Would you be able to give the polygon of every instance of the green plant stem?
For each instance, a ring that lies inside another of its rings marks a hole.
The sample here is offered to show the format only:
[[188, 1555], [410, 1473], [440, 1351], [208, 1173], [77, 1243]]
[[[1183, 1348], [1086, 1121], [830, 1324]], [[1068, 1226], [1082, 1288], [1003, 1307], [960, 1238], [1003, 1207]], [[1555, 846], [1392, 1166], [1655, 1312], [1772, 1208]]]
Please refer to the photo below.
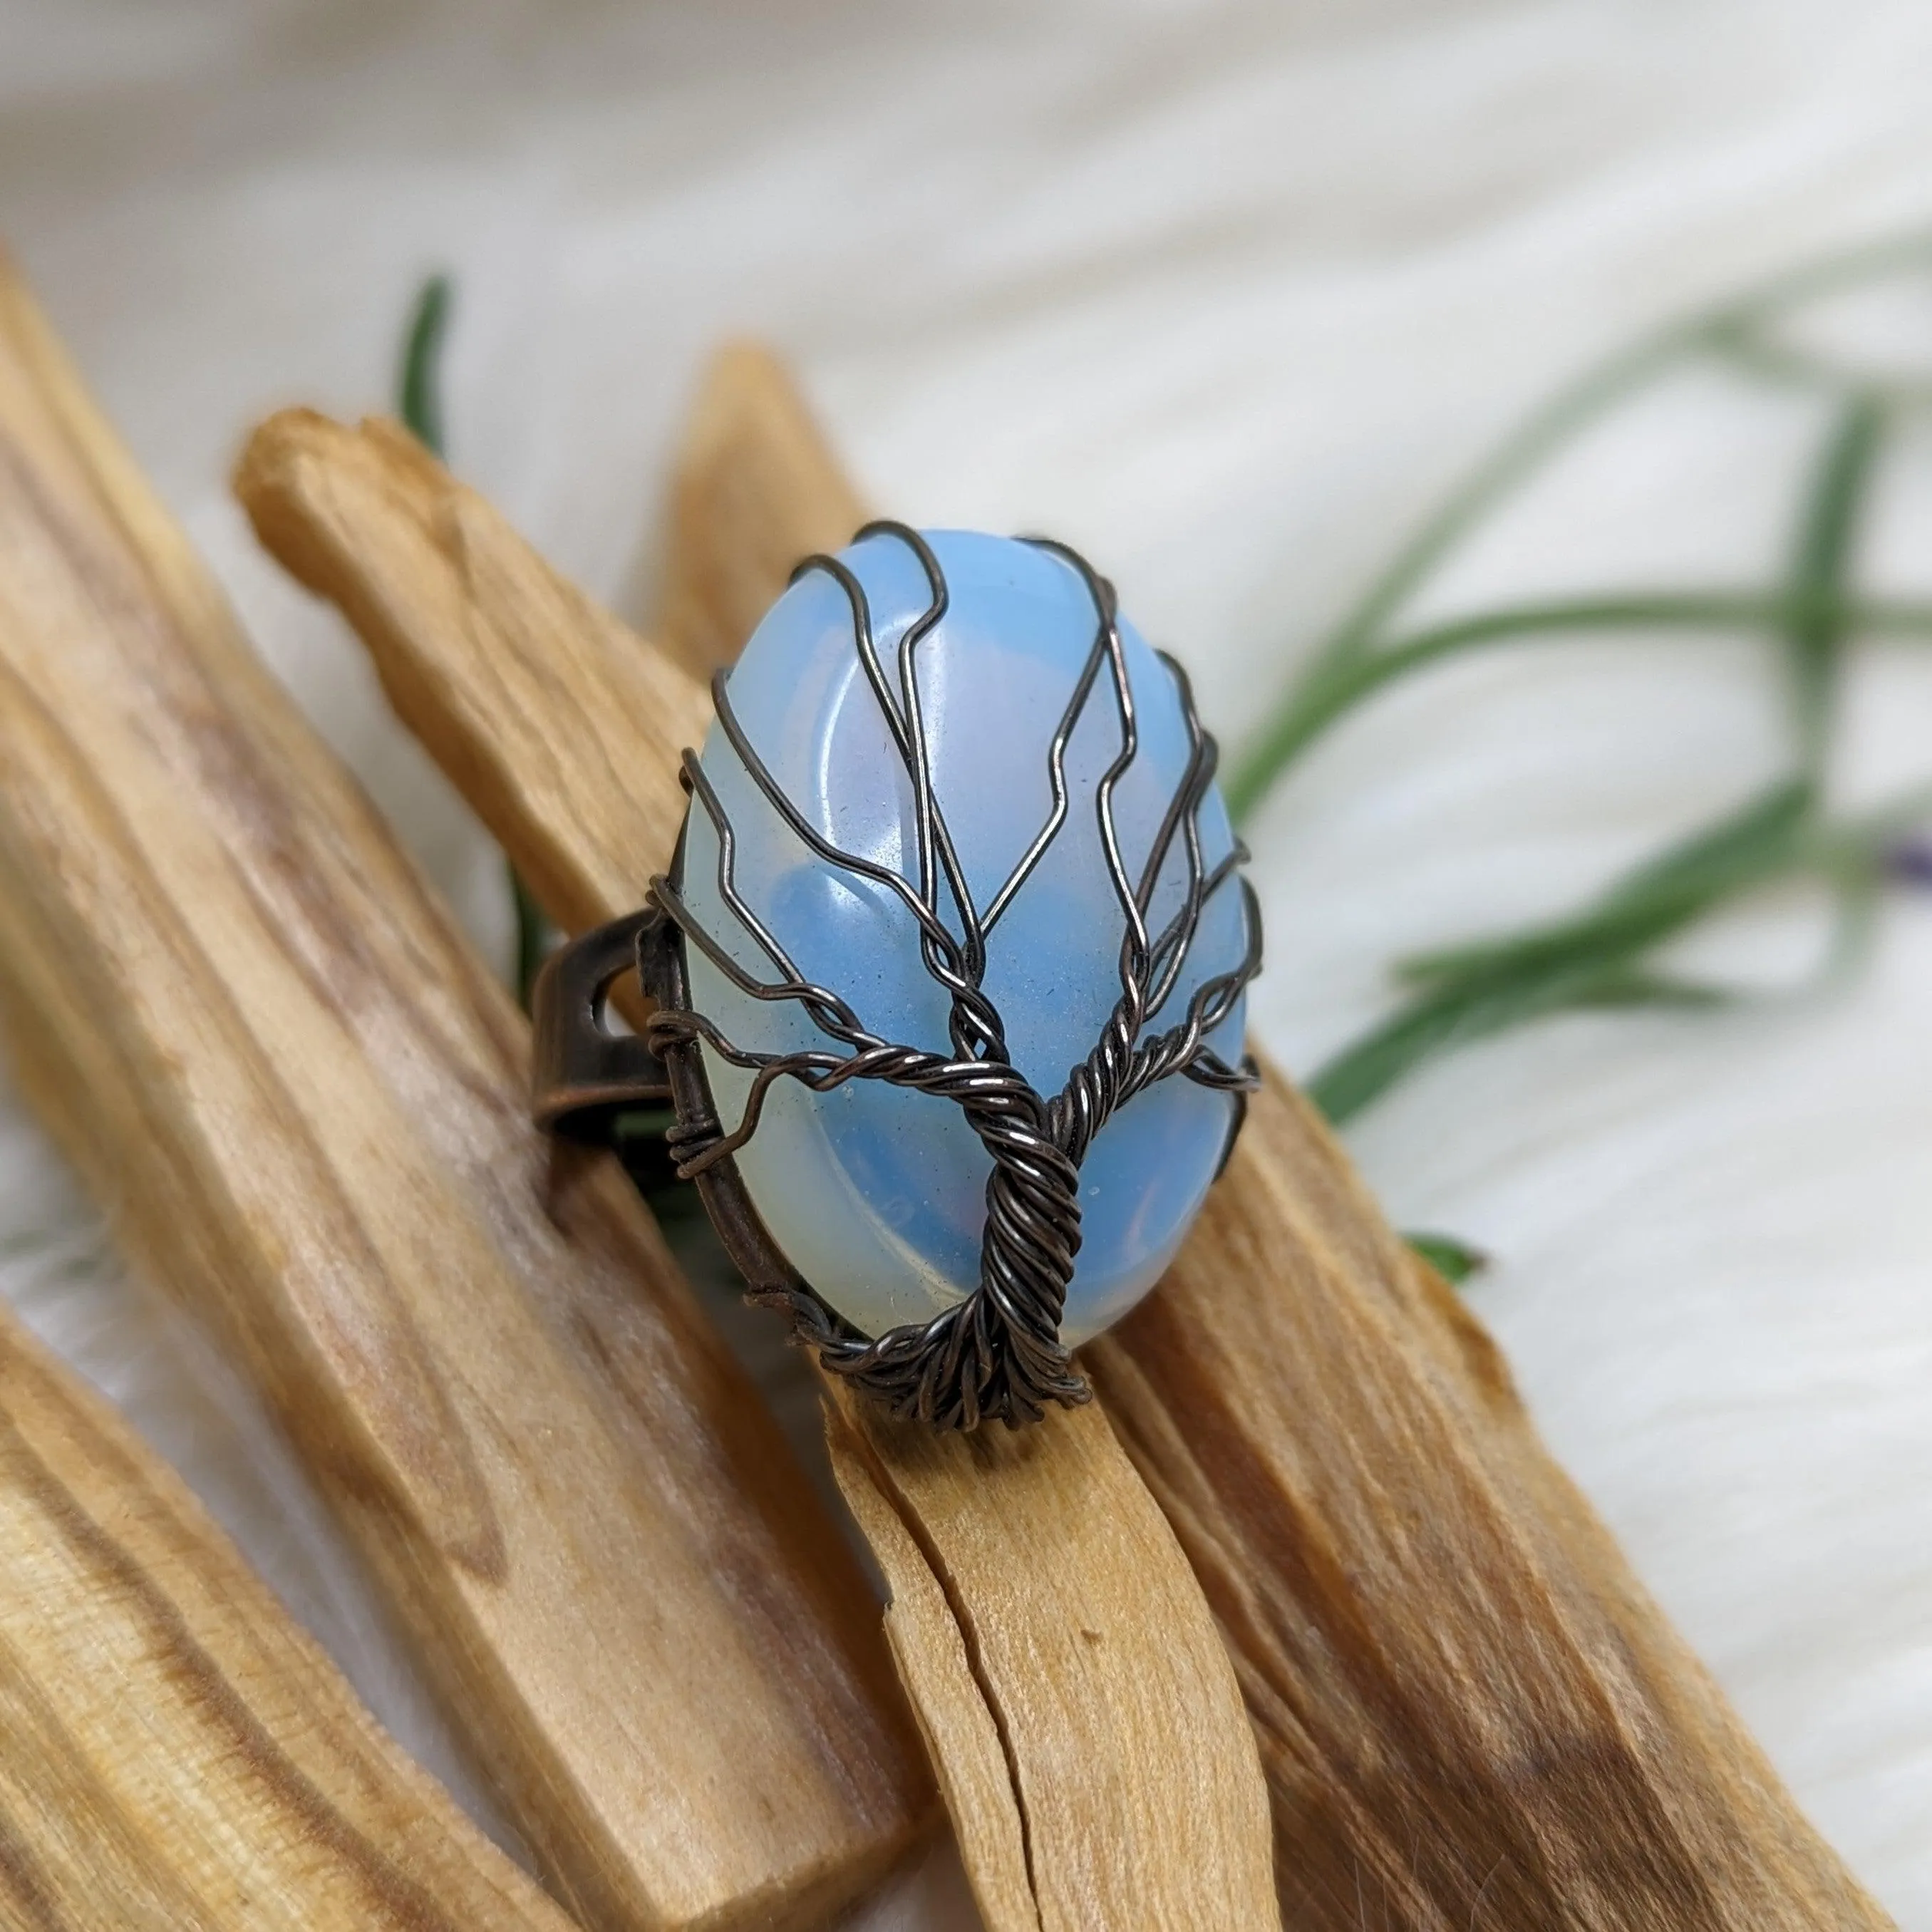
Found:
[[530, 1009], [534, 982], [551, 948], [553, 931], [548, 918], [514, 867], [507, 868], [512, 896], [515, 922], [514, 980], [519, 1000], [526, 1011]]
[[1594, 966], [1627, 962], [1719, 899], [1787, 868], [1801, 854], [1814, 794], [1804, 781], [1786, 779], [1624, 875], [1600, 895], [1594, 908], [1515, 938], [1436, 950], [1402, 962], [1396, 972], [1408, 983], [1466, 982], [1477, 976], [1508, 979], [1582, 956]]
[[[1238, 824], [1315, 735], [1306, 724], [1312, 713], [1324, 724], [1381, 682], [1354, 684], [1380, 630], [1460, 539], [1540, 465], [1551, 452], [1693, 345], [1701, 324], [1682, 324], [1615, 357], [1538, 410], [1466, 479], [1392, 560], [1316, 651], [1298, 685], [1226, 776], [1223, 790], [1232, 815]], [[1350, 694], [1324, 710], [1320, 701], [1340, 692]]]
[[1241, 819], [1265, 789], [1327, 729], [1371, 694], [1412, 670], [1479, 646], [1598, 632], [1640, 629], [1761, 630], [1792, 634], [1801, 628], [1883, 637], [1932, 638], [1932, 604], [1908, 601], [1819, 597], [1793, 591], [1762, 592], [1689, 589], [1591, 596], [1482, 612], [1425, 628], [1305, 682], [1270, 728], [1268, 769], [1244, 766], [1230, 778], [1226, 790], [1232, 815]]
[[1932, 407], [1932, 383], [1893, 378], [1842, 364], [1826, 356], [1770, 339], [1754, 329], [1720, 337], [1711, 346], [1727, 362], [1760, 381], [1843, 399], [1863, 397], [1881, 405], [1888, 412], [1923, 412]]
[[1728, 895], [1787, 869], [1810, 801], [1808, 787], [1786, 782], [1619, 880], [1588, 910], [1553, 924], [1408, 960], [1398, 970], [1418, 992], [1394, 1012], [1324, 1064], [1307, 1084], [1310, 1098], [1337, 1125], [1351, 1118], [1415, 1067], [1450, 1048], [1556, 1011], [1580, 1006], [1709, 1004], [1722, 996], [1714, 990], [1664, 980], [1641, 970], [1641, 956]]
[[1831, 886], [1840, 897], [1840, 926], [1826, 973], [1840, 973], [1870, 928], [1886, 854], [1900, 836], [1932, 812], [1932, 789], [1914, 788], [1873, 814], [1832, 826], [1817, 820], [1816, 788], [1803, 778], [1786, 780], [1618, 880], [1584, 912], [1540, 927], [1408, 959], [1397, 970], [1417, 992], [1394, 1012], [1331, 1058], [1306, 1084], [1310, 1096], [1335, 1124], [1346, 1123], [1418, 1066], [1452, 1048], [1559, 1011], [1616, 1006], [1700, 1008], [1733, 1003], [1738, 996], [1725, 988], [1671, 978], [1645, 965], [1646, 956], [1723, 904], [1786, 878], [1812, 877]]
[[1789, 593], [1795, 608], [1785, 627], [1802, 770], [1815, 780], [1822, 775], [1834, 714], [1844, 646], [1859, 625], [1845, 594], [1858, 524], [1877, 463], [1887, 420], [1886, 407], [1868, 394], [1850, 396], [1840, 406], [1827, 434], [1799, 517]]
[[[1376, 644], [1384, 626], [1456, 542], [1580, 431], [1678, 362], [1701, 350], [1740, 362], [1766, 352], [1762, 329], [1796, 304], [1886, 271], [1922, 262], [1932, 256], [1932, 235], [1918, 234], [1843, 253], [1776, 276], [1752, 290], [1671, 323], [1595, 367], [1536, 411], [1462, 482], [1394, 556], [1316, 647], [1300, 679], [1228, 770], [1223, 788], [1233, 818], [1241, 822], [1323, 727], [1387, 680], [1378, 676], [1357, 686], [1352, 677], [1364, 658], [1382, 656]], [[1856, 378], [1821, 362], [1800, 376], [1837, 391], [1854, 383]]]
[[1694, 345], [1708, 326], [1702, 320], [1673, 326], [1613, 357], [1538, 410], [1473, 472], [1391, 561], [1317, 652], [1316, 668], [1369, 648], [1384, 623], [1461, 538], [1487, 513], [1578, 432]]
[[426, 448], [440, 458], [446, 452], [440, 383], [440, 364], [452, 303], [452, 286], [447, 276], [438, 274], [427, 280], [419, 292], [406, 329], [398, 388], [398, 410], [403, 421]]

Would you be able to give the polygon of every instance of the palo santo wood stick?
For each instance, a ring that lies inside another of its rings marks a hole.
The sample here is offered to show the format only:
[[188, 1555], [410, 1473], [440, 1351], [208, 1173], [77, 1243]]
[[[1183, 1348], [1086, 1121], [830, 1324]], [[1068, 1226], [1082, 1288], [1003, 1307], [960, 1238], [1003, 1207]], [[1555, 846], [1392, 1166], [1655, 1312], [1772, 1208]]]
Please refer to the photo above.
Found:
[[370, 1719], [332, 1664], [252, 1574], [181, 1483], [95, 1396], [0, 1312], [0, 1922], [47, 1932], [569, 1932], [566, 1920]]
[[830, 1442], [839, 1483], [892, 1587], [886, 1633], [928, 1739], [966, 1864], [989, 1928], [1143, 1928], [1202, 1932], [1276, 1925], [1265, 1797], [1242, 1730], [1240, 1703], [1193, 1579], [1176, 1559], [1171, 1530], [1129, 1467], [1097, 1406], [1052, 1412], [1038, 1426], [1017, 1433], [992, 1427], [964, 1438], [887, 1419], [850, 1388], [833, 1386]]
[[929, 1787], [860, 1577], [749, 1387], [690, 1301], [654, 1229], [612, 1162], [555, 1158], [527, 1124], [527, 1028], [350, 782], [244, 645], [208, 580], [97, 418], [16, 285], [0, 298], [0, 1000], [26, 1088], [145, 1270], [208, 1318], [268, 1398], [414, 1637], [418, 1656], [561, 1894], [603, 1929], [816, 1924], [901, 1855], [930, 1806]]
[[[1033, 1432], [941, 1437], [890, 1424], [876, 1409], [836, 1390], [835, 1464], [894, 1594], [890, 1634], [939, 1768], [981, 1907], [992, 1927], [1082, 1932], [1152, 1927], [1246, 1932], [1276, 1924], [1267, 1804], [1253, 1745], [1225, 1651], [1174, 1538], [1096, 1410], [1055, 1414]], [[258, 430], [242, 461], [237, 488], [265, 543], [298, 578], [340, 605], [365, 640], [400, 714], [460, 784], [528, 878], [621, 880], [598, 905], [560, 896], [555, 909], [566, 925], [620, 916], [641, 903], [645, 875], [668, 856], [684, 802], [674, 778], [678, 751], [700, 736], [691, 681], [558, 582], [488, 507], [383, 424], [352, 430], [293, 411]], [[614, 775], [598, 784], [566, 788], [553, 775], [591, 740]], [[664, 701], [646, 718], [629, 694], [646, 679]]]
[[1802, 1816], [1720, 1692], [1636, 1582], [1617, 1548], [1536, 1438], [1495, 1346], [1473, 1317], [1386, 1226], [1323, 1125], [1277, 1076], [1257, 1099], [1234, 1160], [1160, 1292], [1084, 1355], [1118, 1430], [1180, 1535], [1226, 1633], [1258, 1732], [1275, 1804], [1284, 1905], [1291, 1924], [1442, 1926], [1711, 1928], [1877, 1928], [1888, 1923]]
[[818, 426], [782, 367], [763, 345], [746, 342], [729, 344], [715, 357], [701, 386], [670, 483], [658, 616], [650, 634], [704, 686], [716, 669], [730, 664], [772, 598], [766, 586], [782, 583], [803, 556], [843, 546], [865, 518], [860, 498], [845, 481]]
[[[1888, 1922], [1803, 1820], [1719, 1692], [1639, 1586], [1607, 1532], [1540, 1444], [1498, 1350], [1468, 1308], [1390, 1230], [1326, 1129], [1276, 1074], [1257, 1100], [1231, 1168], [1161, 1290], [1084, 1356], [1108, 1415], [1176, 1528], [1223, 1626], [1264, 1747], [1288, 1924], [1433, 1928], [1873, 1928]], [[820, 530], [852, 498], [836, 470], [812, 478], [784, 426], [757, 453], [755, 394], [729, 445], [697, 439], [679, 469], [696, 499], [730, 502], [741, 522]], [[750, 541], [736, 550], [737, 588], [713, 594], [706, 635], [776, 595], [785, 574]], [[760, 509], [755, 492], [777, 476], [789, 494]], [[730, 583], [716, 533], [713, 582]]]

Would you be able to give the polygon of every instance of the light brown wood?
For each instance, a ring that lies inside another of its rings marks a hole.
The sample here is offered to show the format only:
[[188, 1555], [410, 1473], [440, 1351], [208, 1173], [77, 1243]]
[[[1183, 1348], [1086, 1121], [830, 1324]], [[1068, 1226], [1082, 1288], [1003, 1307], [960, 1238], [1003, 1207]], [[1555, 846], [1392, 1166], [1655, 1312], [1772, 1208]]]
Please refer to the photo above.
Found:
[[763, 344], [736, 341], [718, 351], [705, 371], [673, 471], [666, 514], [658, 606], [650, 634], [701, 684], [732, 660], [772, 598], [768, 585], [783, 583], [796, 562], [808, 554], [842, 548], [866, 518], [860, 496], [845, 481], [822, 431], [782, 365]]
[[[1702, 1928], [1875, 1927], [1888, 1922], [1807, 1824], [1714, 1685], [1642, 1590], [1612, 1540], [1536, 1438], [1497, 1348], [1466, 1306], [1394, 1235], [1331, 1135], [1272, 1070], [1232, 1166], [1170, 1278], [1123, 1326], [1084, 1352], [1110, 1419], [1179, 1534], [1226, 1632], [1261, 1739], [1274, 1805], [1286, 1920], [1297, 1928]], [[775, 475], [812, 494], [824, 519], [850, 515], [850, 484], [742, 453], [756, 439], [748, 427], [716, 459], [742, 468], [706, 487], [740, 520], [791, 530], [814, 514], [791, 498], [760, 506], [755, 490]], [[763, 544], [747, 538], [737, 548], [739, 590], [711, 607], [712, 638], [783, 586]]]
[[206, 575], [97, 416], [17, 284], [0, 280], [0, 1011], [23, 1087], [104, 1204], [129, 1255], [204, 1318], [264, 1392], [414, 1638], [417, 1654], [561, 1894], [599, 1929], [812, 1924], [868, 1886], [905, 1849], [931, 1808], [929, 1784], [857, 1568], [613, 1165], [551, 1151], [527, 1124], [527, 1028], [353, 787], [244, 644]]
[[181, 1483], [94, 1394], [0, 1311], [0, 1924], [39, 1932], [568, 1932], [568, 1922], [374, 1724], [332, 1664], [250, 1571]]
[[[835, 1437], [839, 1474], [893, 1592], [891, 1638], [940, 1769], [982, 1909], [993, 1928], [1191, 1928], [1241, 1932], [1275, 1924], [1266, 1798], [1234, 1678], [1200, 1593], [1170, 1532], [1097, 1412], [1060, 1418], [1030, 1436], [943, 1439], [892, 1426], [870, 1407], [841, 1400]], [[258, 430], [242, 459], [237, 487], [263, 541], [299, 578], [341, 605], [368, 644], [401, 715], [454, 776], [528, 878], [539, 882], [571, 874], [616, 882], [599, 906], [559, 896], [564, 923], [617, 916], [642, 902], [635, 868], [668, 856], [684, 803], [672, 778], [677, 748], [695, 738], [694, 686], [637, 728], [623, 782], [578, 788], [554, 774], [608, 717], [634, 715], [629, 689], [682, 674], [600, 614], [561, 639], [568, 592], [502, 599], [494, 586], [535, 580], [544, 568], [484, 505], [376, 424], [354, 430], [292, 412]]]
[[1123, 1478], [1119, 1448], [1099, 1407], [1052, 1412], [1035, 1429], [946, 1436], [883, 1419], [849, 1389], [833, 1390], [831, 1437], [838, 1478], [892, 1587], [886, 1632], [931, 1745], [968, 1868], [990, 1926], [1039, 1924], [1044, 1932], [1148, 1927], [1168, 1932], [1212, 1932], [1275, 1924], [1265, 1796], [1242, 1733], [1240, 1703], [1222, 1653], [1195, 1640], [1202, 1623], [1198, 1586], [1174, 1555], [1173, 1534], [1145, 1488]]
[[1258, 1730], [1275, 1804], [1284, 1905], [1292, 1924], [1438, 1928], [1876, 1928], [1889, 1923], [1808, 1825], [1715, 1686], [1638, 1585], [1613, 1542], [1536, 1438], [1496, 1346], [1466, 1306], [1390, 1231], [1322, 1122], [1274, 1075], [1201, 1223], [1158, 1294], [1084, 1354], [1114, 1425], [1179, 1534], [1226, 1633]]

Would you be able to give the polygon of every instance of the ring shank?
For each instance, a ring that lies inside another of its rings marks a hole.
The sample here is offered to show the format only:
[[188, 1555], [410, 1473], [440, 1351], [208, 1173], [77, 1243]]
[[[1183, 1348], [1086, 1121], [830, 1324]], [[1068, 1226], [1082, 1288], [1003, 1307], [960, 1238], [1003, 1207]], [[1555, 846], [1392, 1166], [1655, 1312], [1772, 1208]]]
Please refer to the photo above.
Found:
[[561, 948], [545, 962], [532, 988], [532, 1114], [538, 1125], [568, 1138], [602, 1144], [608, 1141], [612, 1118], [627, 1109], [668, 1107], [672, 1092], [668, 1070], [638, 1034], [614, 1033], [607, 1024], [609, 996], [615, 981], [639, 967], [639, 939], [659, 915], [649, 908], [586, 933]]

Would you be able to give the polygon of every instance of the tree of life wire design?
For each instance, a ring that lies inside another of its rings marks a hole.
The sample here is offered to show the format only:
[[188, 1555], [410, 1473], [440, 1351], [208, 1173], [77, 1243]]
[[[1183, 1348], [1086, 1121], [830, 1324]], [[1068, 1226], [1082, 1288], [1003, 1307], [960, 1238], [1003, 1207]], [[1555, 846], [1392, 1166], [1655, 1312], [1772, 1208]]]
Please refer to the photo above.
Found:
[[[880, 660], [865, 589], [838, 557], [816, 554], [799, 564], [791, 580], [822, 572], [848, 600], [856, 652], [910, 787], [916, 877], [842, 849], [816, 829], [778, 784], [741, 727], [722, 670], [712, 682], [718, 727], [758, 792], [818, 861], [883, 886], [912, 914], [926, 970], [949, 995], [950, 1053], [935, 1052], [880, 1037], [838, 992], [808, 981], [737, 887], [735, 830], [695, 752], [684, 752], [682, 779], [718, 838], [718, 895], [777, 976], [764, 980], [747, 970], [691, 911], [676, 877], [653, 878], [650, 900], [735, 987], [759, 1000], [797, 1002], [827, 1041], [825, 1048], [773, 1054], [746, 1050], [688, 1006], [659, 1006], [646, 1033], [651, 1050], [667, 1058], [698, 1043], [753, 1077], [736, 1126], [682, 1117], [670, 1136], [680, 1178], [700, 1178], [751, 1140], [772, 1084], [788, 1078], [822, 1095], [855, 1079], [880, 1080], [957, 1104], [991, 1158], [979, 1284], [929, 1321], [865, 1336], [800, 1281], [757, 1296], [788, 1306], [797, 1333], [826, 1365], [902, 1414], [964, 1430], [994, 1418], [1013, 1426], [1040, 1420], [1047, 1402], [1076, 1406], [1091, 1396], [1058, 1334], [1081, 1237], [1078, 1175], [1086, 1152], [1108, 1118], [1138, 1092], [1174, 1074], [1238, 1097], [1258, 1084], [1251, 1058], [1229, 1064], [1208, 1043], [1260, 967], [1262, 922], [1239, 841], [1211, 868], [1204, 862], [1200, 814], [1216, 772], [1217, 746], [1199, 723], [1186, 676], [1172, 657], [1159, 654], [1178, 688], [1190, 756], [1136, 878], [1123, 852], [1114, 820], [1114, 790], [1138, 752], [1138, 722], [1112, 585], [1066, 544], [1027, 538], [1078, 574], [1096, 614], [1094, 640], [1045, 752], [1052, 802], [1045, 821], [983, 911], [976, 904], [935, 789], [917, 673], [919, 649], [946, 616], [950, 594], [939, 560], [918, 531], [883, 520], [858, 532], [904, 544], [924, 571], [930, 602], [898, 641], [896, 692]], [[1122, 918], [1118, 998], [1094, 1046], [1050, 1099], [1039, 1093], [1010, 1060], [1002, 1016], [982, 986], [992, 936], [1070, 818], [1066, 748], [1094, 692], [1105, 684], [1120, 722], [1120, 746], [1095, 788], [1100, 843]], [[1197, 984], [1180, 1017], [1154, 1030], [1184, 974], [1206, 906], [1232, 881], [1242, 895], [1242, 956]], [[1150, 928], [1150, 908], [1178, 840], [1186, 868], [1180, 905], [1156, 932]]]

